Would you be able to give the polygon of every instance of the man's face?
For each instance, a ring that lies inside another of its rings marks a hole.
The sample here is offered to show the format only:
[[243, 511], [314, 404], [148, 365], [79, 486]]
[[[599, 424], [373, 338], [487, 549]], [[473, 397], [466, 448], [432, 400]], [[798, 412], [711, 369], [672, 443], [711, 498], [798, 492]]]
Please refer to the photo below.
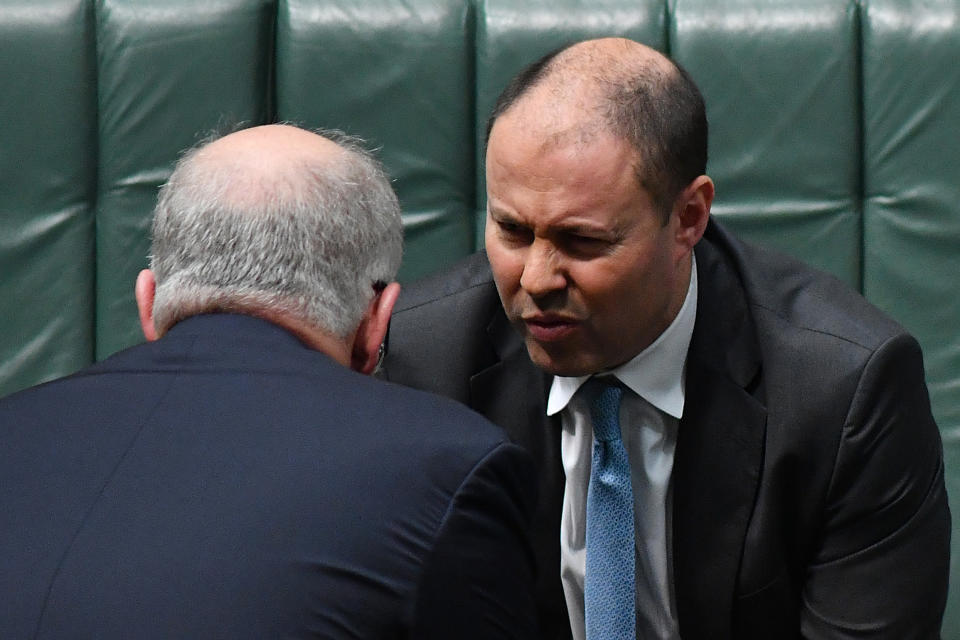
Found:
[[523, 335], [532, 361], [549, 373], [568, 376], [586, 375], [625, 363], [653, 342], [671, 322], [682, 304], [688, 284], [688, 247], [677, 241], [677, 216], [673, 214], [666, 227], [636, 175], [636, 155], [628, 143], [604, 132], [570, 140], [536, 134], [508, 111], [497, 120], [491, 133], [486, 160], [488, 207], [485, 241], [497, 288], [508, 317]]

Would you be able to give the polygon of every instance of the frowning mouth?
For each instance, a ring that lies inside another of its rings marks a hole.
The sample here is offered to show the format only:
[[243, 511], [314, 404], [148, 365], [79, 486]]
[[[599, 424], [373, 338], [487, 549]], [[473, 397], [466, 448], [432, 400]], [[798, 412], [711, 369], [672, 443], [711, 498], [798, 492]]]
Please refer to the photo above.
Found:
[[549, 314], [541, 314], [521, 318], [529, 336], [539, 342], [554, 342], [567, 338], [572, 333], [577, 330], [580, 324], [578, 320], [564, 316]]

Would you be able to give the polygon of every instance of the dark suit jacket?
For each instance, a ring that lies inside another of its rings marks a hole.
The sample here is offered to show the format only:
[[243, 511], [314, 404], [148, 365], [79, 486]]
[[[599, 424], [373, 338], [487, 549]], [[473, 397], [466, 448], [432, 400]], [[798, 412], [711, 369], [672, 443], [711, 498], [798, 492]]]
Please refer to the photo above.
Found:
[[[825, 637], [936, 638], [946, 598], [950, 526], [944, 484], [940, 436], [930, 411], [919, 348], [913, 337], [840, 283], [793, 260], [740, 243], [712, 221], [696, 250], [699, 285], [697, 318], [688, 357], [685, 413], [680, 423], [673, 478], [673, 564], [680, 628], [683, 639]], [[545, 402], [551, 379], [532, 365], [520, 336], [506, 322], [485, 257], [476, 255], [450, 273], [407, 290], [394, 315], [385, 374], [389, 379], [444, 394], [467, 404], [500, 425], [539, 461], [541, 488], [534, 533], [541, 574], [537, 589], [544, 638], [570, 636], [559, 577], [559, 526], [564, 477], [560, 461], [559, 420], [545, 417]]]
[[534, 637], [533, 558], [525, 526], [535, 498], [532, 464], [522, 449], [505, 441], [502, 431], [451, 401], [362, 376], [309, 349], [281, 328], [250, 316], [206, 315], [180, 322], [162, 340], [129, 349], [79, 374], [0, 400], [0, 638], [445, 638]]

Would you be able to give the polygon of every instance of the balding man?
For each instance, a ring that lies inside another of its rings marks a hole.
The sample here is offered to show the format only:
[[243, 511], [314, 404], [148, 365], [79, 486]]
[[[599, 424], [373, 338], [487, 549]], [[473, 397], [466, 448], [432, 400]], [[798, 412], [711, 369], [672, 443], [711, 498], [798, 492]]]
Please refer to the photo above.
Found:
[[709, 217], [715, 186], [706, 174], [707, 126], [702, 96], [686, 73], [658, 52], [625, 39], [606, 39], [576, 44], [536, 62], [514, 78], [497, 102], [488, 126], [486, 251], [444, 275], [408, 289], [397, 305], [385, 367], [389, 379], [449, 395], [501, 425], [540, 462], [541, 495], [535, 522], [535, 543], [540, 565], [538, 595], [544, 638], [605, 638], [937, 638], [946, 597], [950, 528], [939, 433], [931, 415], [919, 347], [913, 337], [836, 280], [792, 260], [740, 242]]
[[154, 218], [151, 269], [140, 273], [135, 292], [146, 342], [77, 374], [0, 401], [0, 634], [1, 638], [535, 638], [532, 566], [526, 523], [533, 500], [533, 472], [527, 455], [491, 424], [449, 400], [370, 379], [399, 287], [392, 282], [401, 258], [402, 234], [398, 202], [379, 164], [349, 140], [336, 141], [291, 126], [276, 125], [245, 129], [193, 150], [181, 160], [160, 194]]

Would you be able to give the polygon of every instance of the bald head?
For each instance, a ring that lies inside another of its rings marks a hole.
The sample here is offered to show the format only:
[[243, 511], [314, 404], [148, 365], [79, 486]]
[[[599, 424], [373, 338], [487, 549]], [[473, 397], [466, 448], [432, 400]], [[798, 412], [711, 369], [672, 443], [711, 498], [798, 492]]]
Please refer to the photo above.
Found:
[[379, 163], [354, 140], [335, 132], [314, 133], [288, 125], [266, 125], [238, 131], [188, 151], [176, 166], [167, 184], [162, 187], [154, 214], [151, 267], [157, 282], [153, 318], [159, 334], [186, 316], [221, 311], [286, 317], [341, 337], [355, 330], [374, 292], [374, 283], [394, 280], [402, 253], [402, 229], [398, 202]]
[[670, 60], [655, 50], [642, 44], [623, 38], [604, 38], [577, 43], [559, 51], [547, 64], [540, 82], [533, 89], [538, 88], [560, 98], [568, 107], [595, 108], [612, 87], [629, 85], [637, 76], [664, 76], [676, 72], [676, 67]]
[[543, 145], [585, 144], [602, 134], [610, 134], [629, 143], [636, 153], [635, 166], [638, 179], [666, 217], [674, 199], [688, 183], [706, 171], [707, 127], [704, 103], [698, 89], [685, 71], [662, 54], [642, 44], [621, 38], [605, 38], [581, 42], [551, 53], [525, 68], [511, 82], [497, 100], [487, 127], [487, 139], [495, 134], [498, 120], [509, 120], [512, 128], [540, 138]]
[[248, 169], [267, 174], [274, 171], [282, 171], [296, 163], [305, 161], [321, 163], [336, 162], [347, 151], [337, 143], [324, 135], [285, 124], [269, 124], [241, 130], [222, 137], [204, 146], [197, 154], [199, 158], [226, 166]]
[[258, 202], [267, 203], [272, 199], [289, 197], [301, 187], [292, 178], [305, 167], [324, 168], [333, 172], [338, 171], [338, 164], [349, 163], [348, 150], [324, 135], [285, 124], [270, 124], [241, 130], [217, 139], [197, 149], [192, 158], [193, 168], [219, 174], [225, 188], [222, 197], [235, 205], [247, 204], [255, 209]]

